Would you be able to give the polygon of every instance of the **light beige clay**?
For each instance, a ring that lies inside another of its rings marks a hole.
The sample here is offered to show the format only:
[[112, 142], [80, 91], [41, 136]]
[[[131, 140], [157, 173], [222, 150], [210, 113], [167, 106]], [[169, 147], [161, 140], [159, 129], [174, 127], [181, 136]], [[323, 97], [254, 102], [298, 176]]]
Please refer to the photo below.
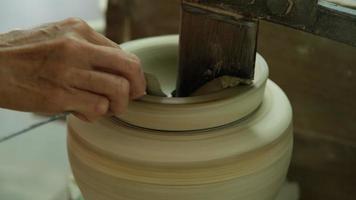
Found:
[[[257, 54], [255, 79], [252, 85], [234, 87], [210, 94], [185, 98], [171, 98], [146, 95], [141, 100], [130, 103], [127, 114], [113, 118], [104, 118], [94, 123], [86, 123], [72, 116], [68, 117], [68, 153], [74, 176], [83, 194], [85, 200], [273, 200], [284, 182], [290, 161], [293, 141], [292, 130], [292, 112], [288, 99], [279, 87], [271, 81], [267, 80], [268, 72], [267, 65], [261, 56]], [[161, 62], [162, 57], [176, 60], [178, 41], [178, 36], [161, 36], [132, 42], [122, 45], [123, 49], [136, 53], [141, 59], [145, 70], [155, 74], [161, 83], [163, 91], [173, 91], [176, 79], [168, 79], [172, 72], [176, 71], [176, 62]]]

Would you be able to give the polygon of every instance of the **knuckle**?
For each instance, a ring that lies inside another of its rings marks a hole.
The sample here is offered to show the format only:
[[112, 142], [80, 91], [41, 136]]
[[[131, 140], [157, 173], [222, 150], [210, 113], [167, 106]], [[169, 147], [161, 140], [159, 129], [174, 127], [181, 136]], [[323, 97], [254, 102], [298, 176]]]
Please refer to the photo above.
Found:
[[78, 22], [72, 25], [73, 30], [76, 32], [92, 32], [92, 30], [90, 26], [83, 20], [79, 20]]
[[84, 33], [82, 32], [88, 33], [89, 31], [89, 33], [93, 32], [93, 31], [90, 26], [86, 23], [82, 23], [84, 24], [79, 24], [75, 25], [73, 29], [75, 29], [73, 30], [79, 33]]
[[141, 61], [140, 61], [139, 57], [134, 54], [130, 54], [133, 60], [133, 62], [140, 66], [141, 65]]
[[86, 22], [85, 21], [77, 17], [71, 17], [64, 20], [65, 25], [66, 24], [71, 25], [81, 24]]
[[116, 95], [119, 96], [125, 96], [129, 94], [130, 86], [130, 84], [128, 80], [123, 78], [119, 78], [121, 79], [118, 79], [118, 84], [116, 88]]
[[58, 42], [57, 43], [57, 47], [65, 53], [71, 52], [79, 50], [80, 46], [80, 42], [76, 39], [70, 36], [65, 36], [61, 38], [60, 38]]
[[128, 70], [129, 74], [133, 76], [137, 76], [141, 75], [142, 71], [141, 65], [136, 61], [134, 61], [130, 60], [127, 64], [128, 66]]
[[85, 34], [94, 32], [94, 31], [89, 25], [87, 22], [79, 18], [69, 18], [65, 20], [64, 21], [63, 23], [69, 28], [67, 32], [72, 32], [80, 34]]
[[132, 61], [132, 65], [140, 72], [142, 72], [143, 71], [141, 65], [141, 61], [139, 59], [135, 59]]

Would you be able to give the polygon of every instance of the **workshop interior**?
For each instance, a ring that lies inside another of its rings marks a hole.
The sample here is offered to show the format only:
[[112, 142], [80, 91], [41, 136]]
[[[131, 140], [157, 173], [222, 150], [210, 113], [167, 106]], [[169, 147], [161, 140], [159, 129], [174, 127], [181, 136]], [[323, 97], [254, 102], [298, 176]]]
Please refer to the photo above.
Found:
[[140, 58], [147, 81], [147, 95], [141, 99], [130, 102], [126, 113], [119, 116], [107, 116], [95, 122], [85, 122], [67, 112], [49, 115], [0, 109], [0, 200], [204, 200], [356, 200], [356, 0], [5, 0], [0, 2], [0, 33], [26, 28], [71, 17], [77, 17], [84, 20], [95, 30], [119, 45], [121, 49], [133, 53]]

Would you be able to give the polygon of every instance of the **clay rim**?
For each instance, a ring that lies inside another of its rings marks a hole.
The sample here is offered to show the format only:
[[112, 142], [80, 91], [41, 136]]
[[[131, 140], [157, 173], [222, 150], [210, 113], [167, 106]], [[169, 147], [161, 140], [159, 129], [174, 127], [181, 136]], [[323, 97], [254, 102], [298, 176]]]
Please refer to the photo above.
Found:
[[[205, 95], [190, 97], [161, 97], [149, 95], [146, 95], [136, 101], [144, 103], [170, 104], [189, 104], [204, 103], [214, 101], [221, 100], [239, 95], [243, 95], [247, 93], [246, 92], [254, 90], [252, 89], [261, 87], [265, 83], [268, 78], [269, 72], [267, 67], [262, 67], [268, 65], [261, 55], [257, 53], [256, 57], [255, 72], [255, 78], [251, 85], [240, 85], [236, 87], [232, 88], [225, 89], [221, 91]], [[179, 43], [179, 39], [178, 35], [167, 35], [165, 36], [159, 36], [140, 39], [134, 40], [121, 44], [120, 46], [123, 50], [135, 53], [136, 50], [141, 50], [145, 48], [149, 49], [156, 46], [160, 46], [164, 45], [171, 46], [169, 45], [175, 46]]]

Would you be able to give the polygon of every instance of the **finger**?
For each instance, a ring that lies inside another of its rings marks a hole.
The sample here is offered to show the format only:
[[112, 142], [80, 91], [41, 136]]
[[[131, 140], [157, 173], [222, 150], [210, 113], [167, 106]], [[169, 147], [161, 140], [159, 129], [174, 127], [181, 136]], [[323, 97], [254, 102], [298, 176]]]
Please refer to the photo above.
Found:
[[97, 45], [106, 46], [110, 47], [117, 48], [121, 49], [119, 45], [111, 40], [107, 38], [101, 34], [93, 30], [94, 31], [89, 32], [89, 34], [85, 34], [85, 36], [86, 40], [92, 43]]
[[93, 94], [89, 92], [73, 88], [72, 87], [71, 91], [62, 96], [61, 100], [64, 105], [64, 110], [74, 112], [78, 116], [86, 121], [94, 121], [100, 117], [105, 115], [108, 112], [109, 108], [109, 100], [104, 97], [99, 95]]
[[66, 81], [72, 86], [76, 88], [84, 90], [97, 94], [105, 96], [110, 100], [110, 111], [117, 115], [121, 114], [126, 111], [129, 102], [130, 96], [130, 84], [125, 78], [115, 75], [103, 72], [86, 70], [76, 69], [71, 73], [71, 77]]
[[96, 69], [101, 70], [121, 76], [127, 79], [130, 83], [130, 94], [131, 98], [139, 98], [145, 94], [146, 86], [146, 82], [142, 68], [140, 63], [136, 56], [133, 56], [119, 49], [94, 45], [89, 45], [88, 51], [91, 65], [96, 67]]

